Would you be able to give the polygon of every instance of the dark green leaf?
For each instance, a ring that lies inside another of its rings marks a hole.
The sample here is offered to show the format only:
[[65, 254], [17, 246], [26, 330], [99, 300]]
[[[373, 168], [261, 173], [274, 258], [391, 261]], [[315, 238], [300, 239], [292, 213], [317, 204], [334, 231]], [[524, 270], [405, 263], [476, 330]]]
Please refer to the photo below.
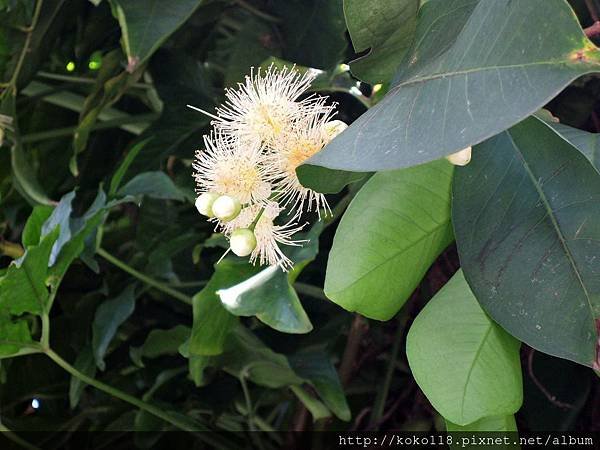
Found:
[[597, 360], [597, 337], [596, 322], [600, 314], [600, 175], [583, 155], [536, 117], [529, 119], [476, 147], [471, 164], [456, 171], [453, 190], [453, 217], [459, 254], [466, 278], [482, 306], [500, 324], [513, 335], [538, 350], [590, 366]]
[[350, 311], [356, 311], [368, 317], [383, 320], [390, 319], [402, 306], [419, 283], [432, 262], [452, 241], [452, 229], [450, 221], [450, 196], [452, 167], [447, 161], [438, 161], [405, 170], [377, 173], [365, 184], [353, 200], [343, 217], [337, 230], [329, 257], [324, 290], [328, 298]]
[[164, 41], [184, 23], [201, 3], [201, 0], [171, 0], [166, 8], [162, 0], [149, 0], [142, 2], [135, 0], [110, 0], [114, 16], [119, 20], [122, 34], [122, 44], [128, 58], [128, 68], [130, 72], [152, 55]]
[[296, 170], [300, 181], [303, 186], [308, 187], [318, 192], [327, 194], [340, 192], [346, 185], [363, 179], [369, 173], [359, 172], [352, 172], [333, 170], [318, 166], [308, 165], [303, 165]]
[[119, 326], [126, 321], [133, 312], [135, 307], [135, 285], [130, 285], [116, 297], [110, 300], [103, 302], [97, 309], [92, 326], [92, 350], [97, 367], [102, 370], [105, 370], [105, 366], [104, 357], [110, 343], [114, 337]]
[[164, 199], [183, 200], [184, 196], [181, 190], [176, 186], [168, 175], [160, 171], [147, 172], [137, 175], [118, 191], [119, 196], [148, 196], [153, 198]]
[[[88, 343], [78, 355], [74, 363], [74, 367], [79, 371], [92, 378], [96, 375], [96, 365], [93, 352], [91, 347]], [[79, 377], [72, 376], [70, 381], [69, 390], [69, 402], [71, 409], [76, 408], [79, 403], [82, 394], [87, 384], [82, 381]]]
[[513, 414], [520, 408], [522, 401], [522, 380], [519, 353], [519, 343], [489, 318], [481, 308], [466, 282], [460, 270], [434, 297], [419, 314], [410, 329], [407, 338], [407, 356], [413, 375], [419, 386], [439, 413], [450, 422], [463, 426], [489, 416], [503, 416]]
[[17, 354], [22, 347], [32, 342], [29, 328], [26, 320], [21, 320], [13, 321], [9, 314], [2, 312], [0, 315], [0, 359]]
[[322, 351], [307, 351], [295, 354], [288, 359], [295, 373], [309, 382], [315, 389], [327, 407], [340, 419], [348, 422], [352, 416], [337, 373], [327, 354]]
[[177, 354], [180, 347], [190, 336], [190, 328], [183, 325], [178, 325], [170, 329], [153, 329], [148, 335], [142, 346], [135, 348], [131, 348], [130, 354], [136, 363], [141, 366], [142, 365], [142, 358], [154, 358], [165, 355], [172, 354]]
[[[415, 41], [396, 77], [395, 84], [383, 100], [369, 110], [324, 149], [308, 160], [308, 164], [323, 166], [332, 169], [360, 172], [393, 169], [417, 165], [458, 151], [494, 135], [521, 120], [537, 110], [575, 78], [599, 69], [599, 52], [583, 33], [575, 16], [565, 0], [429, 0], [420, 10]], [[540, 10], [553, 11], [541, 21], [538, 15]]]
[[410, 46], [414, 36], [417, 20], [417, 11], [419, 7], [419, 0], [377, 0], [367, 2], [363, 0], [344, 0], [344, 11], [346, 22], [354, 48], [357, 53], [369, 50], [367, 54], [351, 62], [350, 67], [353, 74], [364, 81], [372, 83], [382, 83], [391, 79]]
[[308, 67], [323, 69], [329, 69], [342, 61], [347, 44], [344, 34], [346, 30], [344, 21], [342, 0], [288, 0], [284, 2], [275, 2], [273, 6], [275, 11], [283, 20], [281, 27], [285, 44], [284, 57], [289, 60]]
[[115, 172], [111, 180], [109, 190], [109, 196], [113, 196], [117, 191], [120, 185], [122, 180], [126, 173], [128, 169], [135, 159], [139, 153], [144, 147], [152, 138], [146, 138], [136, 143], [128, 152], [126, 156]]
[[565, 125], [559, 123], [547, 122], [549, 126], [557, 132], [572, 145], [582, 152], [594, 166], [600, 172], [600, 133], [592, 133]]
[[215, 273], [205, 288], [193, 297], [193, 324], [189, 348], [190, 356], [204, 356], [217, 355], [223, 352], [226, 339], [236, 321], [236, 317], [227, 311], [222, 305], [216, 291], [230, 287], [248, 278], [256, 272], [256, 268], [248, 263], [226, 259], [215, 266]]

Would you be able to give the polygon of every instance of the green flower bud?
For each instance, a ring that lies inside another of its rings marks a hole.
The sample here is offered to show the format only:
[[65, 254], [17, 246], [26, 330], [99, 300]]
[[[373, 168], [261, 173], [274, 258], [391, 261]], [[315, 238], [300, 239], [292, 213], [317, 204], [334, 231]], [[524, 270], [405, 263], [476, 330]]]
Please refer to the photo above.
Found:
[[240, 228], [232, 232], [230, 239], [230, 247], [233, 253], [241, 257], [249, 256], [256, 247], [257, 243], [256, 237], [253, 231], [247, 228]]
[[230, 221], [236, 218], [239, 214], [241, 210], [241, 204], [239, 200], [235, 198], [226, 195], [222, 195], [215, 200], [212, 205], [212, 212], [215, 217], [224, 222]]
[[200, 195], [195, 201], [195, 205], [198, 211], [203, 215], [209, 217], [213, 217], [212, 208], [214, 202], [219, 196], [217, 193], [207, 192]]

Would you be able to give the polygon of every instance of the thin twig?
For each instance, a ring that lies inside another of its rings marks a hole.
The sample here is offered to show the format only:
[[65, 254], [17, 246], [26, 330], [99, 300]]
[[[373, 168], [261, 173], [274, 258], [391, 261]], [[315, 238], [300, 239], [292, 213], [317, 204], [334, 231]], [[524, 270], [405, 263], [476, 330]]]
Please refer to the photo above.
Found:
[[348, 335], [346, 346], [338, 372], [342, 385], [346, 386], [350, 380], [354, 371], [357, 357], [359, 352], [362, 339], [369, 329], [368, 324], [365, 318], [356, 313]]
[[593, 0], [585, 0], [586, 5], [591, 17], [594, 22], [598, 22], [600, 19], [598, 15], [598, 12]]
[[547, 389], [539, 380], [535, 375], [533, 371], [533, 357], [536, 349], [530, 348], [527, 359], [528, 359], [528, 373], [531, 379], [538, 388], [548, 400], [554, 405], [562, 409], [572, 409], [573, 405], [569, 403], [562, 402], [556, 399], [556, 396], [549, 392]]

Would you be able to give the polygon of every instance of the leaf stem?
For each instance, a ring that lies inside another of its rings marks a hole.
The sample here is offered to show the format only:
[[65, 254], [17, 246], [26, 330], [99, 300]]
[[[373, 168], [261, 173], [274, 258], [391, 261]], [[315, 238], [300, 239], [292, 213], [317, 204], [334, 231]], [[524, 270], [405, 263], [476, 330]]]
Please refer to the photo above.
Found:
[[201, 426], [194, 427], [169, 414], [164, 410], [153, 405], [140, 400], [137, 398], [88, 376], [78, 370], [63, 359], [51, 349], [48, 348], [43, 350], [45, 354], [59, 366], [72, 375], [87, 384], [112, 396], [120, 399], [165, 421], [182, 430], [187, 431], [206, 431], [207, 429]]
[[408, 315], [406, 309], [404, 309], [404, 313], [399, 319], [395, 336], [386, 370], [381, 388], [378, 392], [374, 403], [370, 419], [370, 425], [372, 429], [377, 429], [382, 419], [394, 372], [398, 355], [404, 332], [405, 326], [408, 320]]
[[192, 298], [185, 294], [169, 287], [165, 284], [154, 279], [138, 271], [112, 255], [102, 248], [98, 248], [97, 253], [106, 260], [114, 265], [138, 279], [144, 283], [180, 301], [189, 305], [192, 305]]
[[31, 26], [26, 30], [27, 34], [23, 48], [20, 54], [12, 76], [9, 85], [14, 89], [18, 80], [18, 77], [22, 68], [27, 53], [31, 42], [33, 30], [34, 30], [37, 24], [43, 4], [43, 0], [38, 0], [33, 14]]
[[23, 439], [7, 427], [0, 421], [0, 433], [8, 439], [12, 441], [16, 444], [20, 446], [29, 450], [40, 450], [39, 448]]
[[267, 13], [261, 11], [255, 7], [244, 0], [235, 0], [238, 5], [260, 18], [267, 21], [274, 23], [280, 23], [281, 21], [280, 19]]

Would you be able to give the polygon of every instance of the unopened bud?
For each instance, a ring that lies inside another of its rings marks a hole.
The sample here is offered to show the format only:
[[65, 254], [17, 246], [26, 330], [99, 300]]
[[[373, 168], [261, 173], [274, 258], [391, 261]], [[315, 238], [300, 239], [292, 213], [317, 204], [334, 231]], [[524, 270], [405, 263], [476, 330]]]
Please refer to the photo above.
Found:
[[348, 126], [346, 123], [340, 120], [334, 120], [327, 122], [324, 126], [326, 132], [330, 140], [332, 140], [346, 129]]
[[195, 205], [200, 214], [209, 217], [213, 217], [212, 208], [214, 202], [219, 196], [217, 193], [207, 192], [200, 195], [195, 201]]
[[256, 237], [253, 231], [247, 228], [236, 229], [236, 230], [232, 232], [230, 239], [230, 247], [233, 253], [241, 257], [249, 256], [256, 247], [257, 243]]
[[238, 216], [241, 210], [241, 205], [240, 201], [235, 198], [226, 195], [222, 195], [215, 200], [212, 205], [212, 212], [215, 217], [224, 222], [230, 221]]
[[460, 151], [447, 156], [446, 157], [447, 160], [454, 165], [461, 166], [465, 166], [470, 162], [471, 158], [472, 151], [471, 146]]

